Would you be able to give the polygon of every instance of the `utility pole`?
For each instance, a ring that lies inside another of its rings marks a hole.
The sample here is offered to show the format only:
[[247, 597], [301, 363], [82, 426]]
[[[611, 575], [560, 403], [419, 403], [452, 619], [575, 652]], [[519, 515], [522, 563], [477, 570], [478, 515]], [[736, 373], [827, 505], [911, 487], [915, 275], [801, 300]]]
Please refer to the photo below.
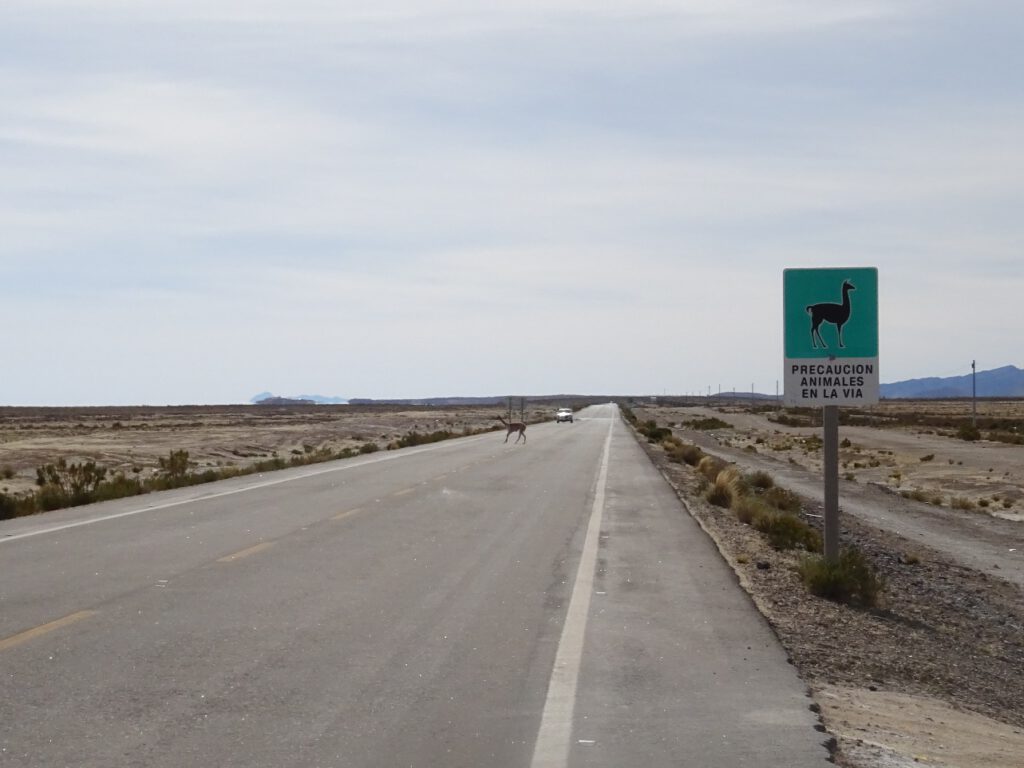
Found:
[[976, 429], [977, 425], [976, 412], [976, 361], [972, 359], [972, 427]]

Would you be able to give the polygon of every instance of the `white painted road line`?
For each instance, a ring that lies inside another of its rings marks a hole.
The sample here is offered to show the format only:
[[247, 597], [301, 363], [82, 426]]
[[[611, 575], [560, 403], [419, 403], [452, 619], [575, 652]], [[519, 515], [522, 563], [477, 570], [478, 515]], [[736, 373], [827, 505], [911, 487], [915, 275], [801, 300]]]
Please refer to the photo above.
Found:
[[565, 768], [568, 762], [571, 740], [576, 692], [595, 573], [602, 516], [604, 508], [612, 430], [616, 421], [611, 420], [603, 451], [592, 510], [575, 581], [553, 668], [530, 768]]
[[[450, 447], [441, 443], [422, 448], [416, 448], [372, 458], [341, 466], [311, 471], [298, 476], [255, 483], [242, 488], [207, 494], [198, 497], [160, 504], [149, 505], [145, 507], [127, 511], [29, 531], [0, 537], [0, 544], [21, 539], [57, 532], [83, 526], [160, 510], [248, 492], [285, 483], [294, 482], [329, 473], [343, 471]], [[465, 440], [478, 441], [484, 437], [473, 437]]]

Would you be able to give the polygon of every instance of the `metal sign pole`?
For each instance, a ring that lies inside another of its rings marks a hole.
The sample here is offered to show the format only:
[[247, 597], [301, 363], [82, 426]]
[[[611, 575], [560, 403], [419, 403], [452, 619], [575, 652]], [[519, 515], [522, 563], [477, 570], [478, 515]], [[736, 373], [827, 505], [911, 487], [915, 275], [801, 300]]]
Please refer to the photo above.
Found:
[[824, 506], [824, 555], [826, 560], [833, 563], [839, 560], [839, 516], [838, 489], [839, 443], [838, 437], [839, 406], [824, 406], [823, 410]]

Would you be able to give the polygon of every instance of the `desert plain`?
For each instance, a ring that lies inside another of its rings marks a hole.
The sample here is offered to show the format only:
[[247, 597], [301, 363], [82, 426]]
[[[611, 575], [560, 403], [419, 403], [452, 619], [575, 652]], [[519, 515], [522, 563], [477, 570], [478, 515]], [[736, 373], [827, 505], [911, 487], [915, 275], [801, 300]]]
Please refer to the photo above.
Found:
[[[413, 431], [423, 435], [442, 431], [457, 435], [502, 428], [496, 416], [508, 416], [508, 407], [494, 406], [289, 405], [273, 406], [246, 405], [82, 407], [78, 408], [0, 407], [0, 493], [18, 494], [32, 491], [36, 485], [36, 468], [63, 459], [69, 463], [92, 461], [112, 474], [143, 478], [160, 473], [160, 460], [172, 452], [187, 451], [192, 471], [235, 467], [244, 468], [275, 457], [286, 460], [325, 449], [334, 453], [348, 449], [357, 450], [369, 445], [383, 451]], [[527, 403], [522, 410], [516, 401], [513, 416], [535, 422], [553, 417], [555, 408], [547, 403]]]

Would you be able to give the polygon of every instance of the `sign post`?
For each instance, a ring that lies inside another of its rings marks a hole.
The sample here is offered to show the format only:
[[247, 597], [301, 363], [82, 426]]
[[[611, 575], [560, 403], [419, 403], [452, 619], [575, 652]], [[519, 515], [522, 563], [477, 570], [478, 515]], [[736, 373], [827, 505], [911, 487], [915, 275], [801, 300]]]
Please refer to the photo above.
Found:
[[878, 351], [878, 284], [876, 268], [784, 269], [784, 403], [790, 406], [823, 406], [824, 554], [826, 559], [835, 562], [839, 556], [838, 485], [838, 408], [842, 405], [867, 405], [877, 403], [879, 398]]

